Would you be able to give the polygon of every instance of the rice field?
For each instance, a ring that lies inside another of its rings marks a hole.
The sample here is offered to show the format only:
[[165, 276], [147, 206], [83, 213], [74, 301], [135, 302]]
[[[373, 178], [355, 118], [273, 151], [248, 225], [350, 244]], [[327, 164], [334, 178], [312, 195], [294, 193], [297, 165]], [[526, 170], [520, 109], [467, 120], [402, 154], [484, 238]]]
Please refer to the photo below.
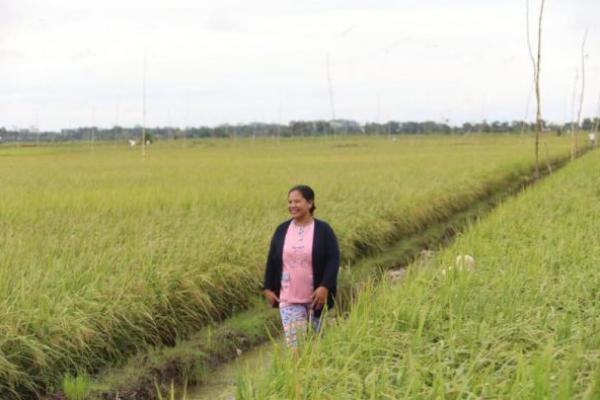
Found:
[[[528, 399], [598, 399], [600, 395], [600, 254], [600, 153], [592, 152], [549, 177], [518, 197], [511, 199], [459, 237], [455, 243], [428, 262], [412, 265], [405, 280], [394, 287], [388, 284], [365, 292], [347, 318], [328, 328], [320, 339], [306, 342], [297, 360], [281, 348], [276, 354], [274, 364], [259, 378], [248, 372], [239, 378], [238, 397], [242, 399], [351, 399], [469, 399], [492, 398]], [[476, 261], [475, 271], [453, 269], [457, 255], [472, 254]]]
[[[298, 183], [308, 183], [316, 190], [317, 217], [330, 221], [339, 238], [345, 264], [368, 252], [375, 252], [403, 233], [450, 214], [508, 180], [520, 179], [532, 170], [532, 138], [525, 136], [471, 136], [452, 137], [414, 136], [391, 141], [386, 138], [318, 138], [279, 141], [270, 139], [172, 142], [153, 145], [144, 160], [138, 151], [111, 144], [34, 148], [0, 148], [0, 398], [21, 398], [56, 390], [67, 374], [91, 373], [151, 346], [172, 344], [210, 321], [219, 320], [247, 306], [259, 289], [266, 250], [273, 228], [286, 217], [286, 189]], [[552, 160], [569, 154], [569, 138], [546, 137], [547, 155]]]

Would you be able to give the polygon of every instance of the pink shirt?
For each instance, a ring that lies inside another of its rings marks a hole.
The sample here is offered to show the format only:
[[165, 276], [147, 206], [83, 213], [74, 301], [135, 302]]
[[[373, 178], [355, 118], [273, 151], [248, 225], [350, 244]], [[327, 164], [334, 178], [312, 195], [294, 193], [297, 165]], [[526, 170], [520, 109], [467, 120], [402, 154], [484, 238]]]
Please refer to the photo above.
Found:
[[314, 230], [314, 220], [306, 226], [298, 226], [292, 221], [289, 226], [285, 238], [283, 252], [283, 265], [281, 282], [280, 303], [281, 307], [291, 304], [304, 303], [308, 303], [312, 302], [313, 284], [312, 253]]

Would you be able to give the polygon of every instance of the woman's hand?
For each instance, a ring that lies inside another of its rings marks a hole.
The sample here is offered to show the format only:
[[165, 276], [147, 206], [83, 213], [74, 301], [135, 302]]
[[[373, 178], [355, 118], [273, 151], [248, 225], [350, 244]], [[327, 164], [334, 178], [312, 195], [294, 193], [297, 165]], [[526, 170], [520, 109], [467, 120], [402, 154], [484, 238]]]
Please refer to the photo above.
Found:
[[327, 299], [329, 291], [325, 286], [320, 286], [313, 292], [312, 297], [312, 306], [315, 310], [319, 310], [323, 308], [327, 301]]
[[263, 293], [268, 303], [272, 306], [277, 302], [279, 302], [279, 298], [277, 296], [272, 290], [266, 289], [265, 289]]

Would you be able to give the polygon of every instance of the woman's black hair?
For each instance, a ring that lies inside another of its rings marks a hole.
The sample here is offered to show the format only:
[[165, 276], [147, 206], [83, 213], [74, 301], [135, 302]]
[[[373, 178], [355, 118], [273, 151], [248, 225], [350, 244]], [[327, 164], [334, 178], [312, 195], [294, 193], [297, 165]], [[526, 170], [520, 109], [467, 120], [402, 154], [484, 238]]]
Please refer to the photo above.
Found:
[[312, 202], [309, 210], [312, 216], [316, 209], [315, 200], [315, 194], [312, 188], [306, 185], [297, 185], [293, 187], [288, 191], [288, 196], [291, 192], [296, 191], [298, 191], [302, 196], [305, 200]]

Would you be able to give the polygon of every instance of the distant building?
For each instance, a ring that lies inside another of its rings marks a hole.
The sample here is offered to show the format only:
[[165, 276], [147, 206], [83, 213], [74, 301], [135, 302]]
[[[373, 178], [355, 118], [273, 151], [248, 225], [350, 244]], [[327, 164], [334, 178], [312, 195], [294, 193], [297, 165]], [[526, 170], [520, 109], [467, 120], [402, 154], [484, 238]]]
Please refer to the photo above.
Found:
[[329, 121], [330, 126], [337, 132], [350, 133], [364, 133], [364, 129], [357, 121], [351, 120], [339, 119]]

